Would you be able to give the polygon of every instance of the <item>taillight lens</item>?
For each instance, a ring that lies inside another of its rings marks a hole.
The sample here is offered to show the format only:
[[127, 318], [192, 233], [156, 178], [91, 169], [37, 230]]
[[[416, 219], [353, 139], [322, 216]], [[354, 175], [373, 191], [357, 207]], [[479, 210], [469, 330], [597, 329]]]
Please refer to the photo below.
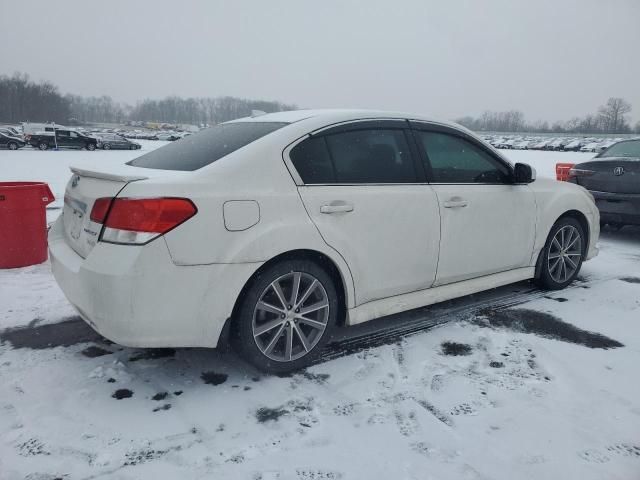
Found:
[[570, 178], [574, 177], [586, 177], [594, 175], [595, 171], [583, 169], [571, 168], [569, 171], [568, 175]]
[[197, 209], [191, 200], [183, 198], [147, 198], [143, 199], [135, 198], [99, 198], [94, 204], [91, 215], [91, 220], [105, 224], [100, 241], [122, 244], [145, 244], [175, 228], [196, 214]]
[[90, 220], [96, 223], [103, 224], [105, 220], [110, 206], [113, 199], [111, 198], [106, 198], [98, 198], [94, 203], [90, 216]]

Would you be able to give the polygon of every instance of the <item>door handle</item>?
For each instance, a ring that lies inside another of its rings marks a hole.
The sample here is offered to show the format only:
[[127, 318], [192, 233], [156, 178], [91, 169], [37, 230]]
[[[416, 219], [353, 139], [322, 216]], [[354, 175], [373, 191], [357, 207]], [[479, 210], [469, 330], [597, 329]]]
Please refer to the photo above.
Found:
[[454, 197], [449, 200], [444, 202], [443, 204], [444, 208], [462, 208], [468, 206], [469, 202], [458, 197]]
[[324, 214], [343, 213], [352, 212], [354, 209], [353, 205], [349, 204], [331, 204], [327, 205], [322, 205], [320, 208], [320, 212]]

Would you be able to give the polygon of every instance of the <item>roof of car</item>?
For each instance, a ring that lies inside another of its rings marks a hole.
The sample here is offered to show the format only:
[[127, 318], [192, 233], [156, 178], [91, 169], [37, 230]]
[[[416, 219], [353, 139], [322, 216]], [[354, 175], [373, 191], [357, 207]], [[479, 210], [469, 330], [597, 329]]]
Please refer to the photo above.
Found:
[[450, 125], [454, 125], [459, 128], [459, 126], [447, 121], [438, 120], [421, 114], [392, 111], [361, 109], [310, 109], [306, 110], [285, 111], [241, 118], [227, 123], [246, 122], [281, 122], [292, 123], [307, 119], [314, 117], [318, 119], [322, 118], [328, 121], [347, 121], [352, 119], [383, 118], [390, 118], [411, 119], [427, 121]]

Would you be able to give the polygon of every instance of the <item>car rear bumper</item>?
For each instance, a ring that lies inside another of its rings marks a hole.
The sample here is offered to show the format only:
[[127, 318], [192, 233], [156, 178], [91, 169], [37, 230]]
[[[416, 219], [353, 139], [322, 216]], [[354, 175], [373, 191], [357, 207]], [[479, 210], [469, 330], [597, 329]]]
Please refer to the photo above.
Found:
[[260, 264], [223, 264], [188, 266], [177, 266], [172, 262], [166, 243], [162, 238], [140, 247], [98, 243], [86, 258], [82, 258], [67, 244], [62, 232], [62, 218], [52, 226], [49, 235], [49, 247], [52, 270], [57, 282], [67, 298], [84, 320], [103, 336], [119, 344], [134, 347], [215, 347], [225, 322], [230, 316], [236, 299], [244, 284]]
[[632, 224], [636, 225], [640, 225], [640, 194], [626, 194], [605, 192], [593, 191], [589, 191], [594, 197], [598, 208], [600, 212], [600, 219], [602, 223]]

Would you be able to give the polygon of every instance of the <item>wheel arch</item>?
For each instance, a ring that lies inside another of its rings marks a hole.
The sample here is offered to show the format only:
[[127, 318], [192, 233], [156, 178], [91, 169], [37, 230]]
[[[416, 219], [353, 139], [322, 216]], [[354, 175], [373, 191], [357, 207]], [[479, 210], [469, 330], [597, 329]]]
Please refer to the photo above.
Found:
[[[585, 214], [580, 211], [575, 209], [571, 209], [566, 211], [556, 218], [546, 233], [545, 240], [545, 244], [554, 226], [559, 221], [564, 218], [573, 218], [579, 223], [582, 228], [585, 235], [585, 240], [582, 251], [583, 259], [586, 259], [587, 252], [589, 251], [590, 233], [590, 226]], [[535, 278], [540, 278], [542, 264], [541, 261], [544, 250], [544, 245], [538, 253], [538, 255], [535, 266]]]
[[288, 250], [273, 257], [259, 267], [248, 279], [240, 291], [235, 301], [230, 315], [227, 319], [220, 335], [218, 343], [218, 347], [227, 348], [229, 347], [235, 319], [237, 318], [241, 303], [247, 291], [253, 284], [256, 278], [264, 271], [271, 266], [279, 262], [289, 260], [307, 260], [312, 261], [324, 268], [334, 281], [338, 297], [340, 309], [338, 313], [337, 326], [344, 326], [346, 321], [348, 306], [348, 297], [349, 293], [347, 289], [349, 279], [345, 278], [343, 274], [334, 260], [324, 253], [317, 250], [307, 249]]

